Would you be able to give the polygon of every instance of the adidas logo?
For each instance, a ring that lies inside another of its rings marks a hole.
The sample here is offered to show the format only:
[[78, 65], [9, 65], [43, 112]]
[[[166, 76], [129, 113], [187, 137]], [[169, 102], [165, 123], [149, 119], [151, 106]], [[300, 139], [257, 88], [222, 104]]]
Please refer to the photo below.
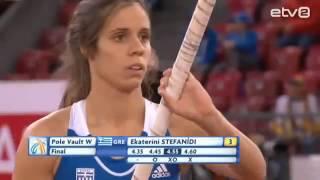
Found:
[[151, 177], [155, 179], [158, 178], [162, 178], [169, 177], [171, 176], [170, 172], [169, 172], [164, 164], [160, 164], [153, 172], [151, 176], [153, 176]]

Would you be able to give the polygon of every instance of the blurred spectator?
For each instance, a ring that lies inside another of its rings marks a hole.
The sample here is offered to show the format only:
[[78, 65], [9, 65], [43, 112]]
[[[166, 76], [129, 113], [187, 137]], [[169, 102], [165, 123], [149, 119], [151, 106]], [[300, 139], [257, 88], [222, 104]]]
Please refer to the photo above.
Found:
[[200, 46], [200, 49], [198, 55], [199, 57], [198, 66], [200, 66], [201, 72], [203, 69], [203, 74], [201, 82], [204, 84], [206, 84], [209, 75], [212, 69], [217, 62], [217, 54], [218, 44], [218, 40], [216, 32], [211, 29], [212, 28], [207, 28]]
[[57, 58], [56, 54], [51, 51], [46, 50], [34, 49], [29, 49], [24, 52], [21, 55], [18, 59], [16, 66], [16, 69], [18, 74], [27, 74], [32, 79], [48, 79], [50, 75], [50, 66], [54, 63], [55, 63]]
[[276, 134], [285, 139], [292, 141], [292, 140], [301, 142], [305, 143], [309, 143], [311, 138], [313, 125], [317, 117], [311, 115], [318, 113], [318, 108], [317, 99], [314, 95], [306, 93], [305, 87], [305, 83], [303, 77], [299, 75], [296, 75], [286, 83], [286, 94], [279, 97], [276, 102], [275, 110], [276, 114], [289, 115], [285, 117], [277, 117], [275, 123], [273, 127]]
[[289, 0], [287, 1], [283, 1], [283, 6], [291, 10], [292, 11], [301, 7], [309, 7], [310, 9], [311, 16], [307, 19], [300, 18], [296, 16], [292, 18], [286, 18], [282, 20], [280, 25], [283, 34], [279, 40], [279, 46], [297, 45], [306, 49], [318, 38], [320, 37], [320, 10], [319, 12], [320, 6], [320, 0]]
[[56, 71], [62, 64], [61, 56], [65, 48], [65, 44], [64, 40], [65, 38], [66, 28], [62, 26], [63, 27], [60, 26], [45, 30], [41, 35], [39, 41], [40, 48], [43, 50], [50, 51], [54, 54], [56, 55], [56, 60], [51, 62], [49, 66], [49, 72], [52, 73]]
[[233, 17], [228, 27], [229, 29], [227, 34], [222, 44], [223, 47], [226, 53], [227, 62], [228, 66], [234, 68], [246, 71], [246, 70], [253, 69], [259, 67], [259, 60], [257, 50], [257, 46], [258, 40], [257, 33], [251, 30], [249, 26], [252, 22], [252, 20], [246, 13], [242, 12]]
[[62, 26], [56, 26], [58, 27], [53, 27], [49, 29], [44, 30], [40, 36], [39, 41], [39, 45], [41, 49], [51, 50], [55, 53], [58, 54], [62, 54], [62, 53], [65, 48], [65, 42], [66, 28]]
[[208, 65], [214, 63], [216, 59], [217, 54], [218, 42], [217, 36], [216, 32], [212, 29], [211, 28], [207, 28], [201, 45], [203, 49], [203, 54], [201, 58], [200, 59], [200, 64]]

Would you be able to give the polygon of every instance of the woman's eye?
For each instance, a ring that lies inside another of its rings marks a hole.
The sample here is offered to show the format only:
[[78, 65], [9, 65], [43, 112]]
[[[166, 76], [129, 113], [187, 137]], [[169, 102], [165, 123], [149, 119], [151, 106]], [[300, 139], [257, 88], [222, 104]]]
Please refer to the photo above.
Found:
[[120, 42], [124, 40], [125, 36], [124, 34], [119, 34], [115, 36], [114, 35], [114, 40], [118, 42]]
[[143, 42], [149, 41], [150, 39], [150, 35], [146, 34], [142, 34], [140, 37]]

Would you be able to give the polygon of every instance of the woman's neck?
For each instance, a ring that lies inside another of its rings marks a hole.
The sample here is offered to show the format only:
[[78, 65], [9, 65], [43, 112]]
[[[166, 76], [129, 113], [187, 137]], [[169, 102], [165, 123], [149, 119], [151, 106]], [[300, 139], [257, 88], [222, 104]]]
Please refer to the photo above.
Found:
[[104, 86], [95, 87], [93, 86], [86, 101], [86, 107], [88, 123], [97, 126], [105, 124], [106, 122], [110, 125], [118, 127], [123, 125], [125, 123], [135, 121], [136, 123], [140, 123], [144, 121], [145, 103], [142, 93], [141, 88], [138, 88], [129, 93], [127, 92], [122, 92], [115, 88], [110, 86], [106, 85], [106, 83], [100, 83]]

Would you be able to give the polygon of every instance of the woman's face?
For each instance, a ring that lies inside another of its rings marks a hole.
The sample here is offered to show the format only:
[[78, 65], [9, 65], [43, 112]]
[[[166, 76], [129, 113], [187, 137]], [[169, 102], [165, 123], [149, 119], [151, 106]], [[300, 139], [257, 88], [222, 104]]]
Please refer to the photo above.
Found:
[[98, 80], [99, 83], [108, 83], [114, 87], [124, 91], [132, 91], [132, 90], [140, 87], [145, 75], [150, 58], [151, 52], [150, 38], [151, 34], [150, 29], [150, 20], [144, 9], [137, 3], [123, 7], [118, 10], [110, 17], [106, 21], [99, 35], [99, 38], [97, 44], [97, 49], [93, 57], [90, 58], [90, 69], [92, 77]]

